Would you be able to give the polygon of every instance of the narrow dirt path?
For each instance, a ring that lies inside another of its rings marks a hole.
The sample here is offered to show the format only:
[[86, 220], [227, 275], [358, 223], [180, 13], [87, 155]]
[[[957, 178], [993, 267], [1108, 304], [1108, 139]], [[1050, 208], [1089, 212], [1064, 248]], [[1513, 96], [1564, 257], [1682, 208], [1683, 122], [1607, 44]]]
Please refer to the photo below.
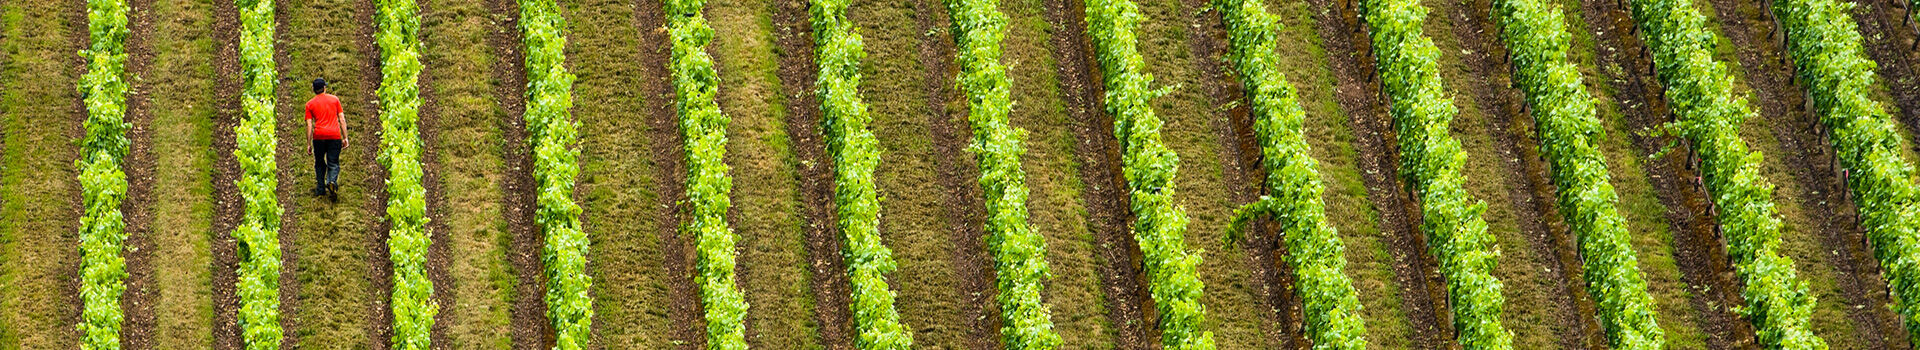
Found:
[[[281, 249], [282, 266], [279, 278], [280, 290], [280, 319], [283, 332], [282, 348], [298, 348], [301, 332], [301, 281], [297, 274], [301, 266], [300, 243], [297, 239], [301, 231], [299, 206], [296, 199], [307, 190], [296, 182], [302, 172], [300, 164], [308, 164], [310, 169], [311, 159], [289, 155], [311, 154], [302, 151], [304, 132], [287, 132], [280, 129], [276, 154], [278, 186], [276, 194], [277, 203], [282, 206], [281, 225], [277, 233]], [[289, 43], [288, 4], [278, 0], [275, 4], [275, 65], [282, 77], [289, 73], [289, 49], [285, 44]], [[277, 107], [293, 105], [287, 100], [288, 91], [277, 91]], [[293, 121], [276, 119], [283, 124]], [[290, 114], [276, 111], [284, 116]], [[287, 135], [293, 135], [290, 140]]]
[[1913, 22], [1908, 12], [1916, 9], [1906, 9], [1895, 0], [1876, 0], [1872, 1], [1856, 1], [1852, 14], [1858, 22], [1858, 29], [1865, 40], [1865, 47], [1869, 57], [1878, 64], [1878, 73], [1888, 89], [1892, 98], [1893, 105], [1899, 109], [1896, 115], [1910, 130], [1909, 140], [1914, 135], [1920, 135], [1920, 75], [1914, 75], [1920, 66], [1915, 64], [1920, 61], [1920, 32], [1909, 26]]
[[[1797, 182], [1807, 193], [1796, 196], [1784, 191], [1778, 200], [1797, 200], [1816, 226], [1804, 228], [1820, 239], [1820, 251], [1829, 255], [1827, 261], [1839, 273], [1835, 278], [1843, 295], [1848, 315], [1856, 323], [1853, 338], [1868, 348], [1906, 348], [1904, 330], [1897, 315], [1887, 308], [1877, 306], [1892, 304], [1886, 285], [1858, 222], [1857, 211], [1850, 198], [1830, 146], [1824, 139], [1824, 127], [1809, 108], [1805, 92], [1792, 77], [1793, 73], [1781, 41], [1769, 35], [1778, 29], [1769, 8], [1761, 7], [1755, 17], [1743, 15], [1742, 4], [1732, 0], [1713, 0], [1714, 8], [1723, 24], [1722, 31], [1732, 41], [1754, 95], [1751, 101], [1759, 106], [1760, 113], [1778, 140], [1793, 178], [1775, 180]], [[1831, 339], [1845, 344], [1853, 341]]]
[[507, 257], [514, 271], [515, 279], [511, 317], [513, 348], [517, 350], [538, 350], [551, 348], [555, 342], [552, 327], [544, 313], [547, 309], [544, 297], [545, 276], [540, 254], [544, 241], [533, 218], [535, 187], [531, 173], [533, 168], [524, 120], [526, 79], [522, 35], [519, 29], [519, 4], [512, 0], [488, 0], [489, 9], [499, 25], [487, 36], [495, 58], [493, 71], [496, 82], [494, 96], [501, 109], [499, 124], [504, 163], [512, 170], [498, 180], [502, 193], [504, 213], [511, 239]]
[[[1713, 226], [1715, 221], [1707, 209], [1709, 199], [1700, 186], [1691, 181], [1700, 175], [1685, 162], [1686, 146], [1682, 144], [1663, 157], [1647, 161], [1649, 180], [1657, 197], [1666, 210], [1666, 219], [1673, 233], [1673, 254], [1682, 279], [1693, 297], [1691, 305], [1703, 318], [1698, 324], [1709, 349], [1754, 349], [1758, 346], [1751, 325], [1731, 309], [1743, 303], [1721, 238]], [[1583, 0], [1581, 10], [1599, 46], [1594, 49], [1600, 67], [1608, 67], [1605, 82], [1610, 83], [1625, 123], [1635, 130], [1653, 130], [1672, 120], [1662, 89], [1651, 69], [1651, 59], [1623, 2], [1608, 0]], [[1658, 154], [1667, 146], [1668, 138], [1636, 132], [1628, 134], [1640, 156]]]
[[849, 350], [854, 348], [850, 301], [850, 283], [842, 253], [844, 246], [836, 223], [833, 196], [834, 170], [828, 157], [821, 122], [820, 106], [813, 89], [817, 74], [807, 3], [803, 1], [777, 1], [773, 11], [774, 37], [781, 53], [778, 74], [787, 102], [787, 132], [793, 140], [793, 150], [799, 165], [796, 170], [803, 209], [816, 322], [819, 326], [821, 341], [829, 350]]
[[[130, 149], [122, 165], [128, 181], [128, 189], [121, 206], [128, 236], [125, 245], [126, 270], [129, 274], [121, 304], [125, 317], [121, 334], [122, 345], [129, 350], [154, 349], [156, 283], [153, 262], [155, 251], [155, 231], [152, 226], [154, 210], [155, 157], [152, 149], [153, 115], [148, 82], [144, 79], [129, 79], [130, 88], [127, 95], [128, 108], [125, 117], [132, 126], [127, 132]], [[148, 38], [157, 32], [153, 29], [153, 0], [130, 0], [129, 34], [126, 44], [128, 55], [125, 72], [130, 77], [144, 77], [150, 74], [154, 55]]]
[[635, 11], [643, 42], [657, 44], [656, 48], [640, 49], [641, 93], [660, 103], [650, 103], [645, 106], [644, 117], [651, 127], [644, 135], [650, 139], [647, 150], [654, 165], [654, 185], [660, 203], [656, 203], [661, 220], [656, 228], [662, 252], [667, 290], [668, 320], [677, 326], [670, 333], [679, 349], [702, 349], [706, 347], [704, 308], [700, 301], [699, 286], [694, 283], [697, 238], [690, 232], [681, 232], [680, 228], [685, 220], [687, 194], [685, 190], [687, 171], [683, 139], [675, 106], [676, 97], [673, 89], [671, 72], [667, 68], [670, 63], [670, 42], [665, 33], [664, 3], [657, 0], [636, 0]]
[[239, 330], [236, 321], [239, 302], [236, 291], [238, 260], [236, 253], [236, 241], [232, 234], [241, 220], [244, 205], [235, 184], [241, 174], [234, 153], [236, 149], [235, 129], [242, 114], [240, 104], [240, 70], [237, 50], [239, 23], [236, 4], [229, 1], [214, 1], [212, 36], [217, 45], [213, 61], [215, 110], [212, 143], [215, 168], [212, 178], [214, 205], [210, 267], [214, 312], [213, 333], [213, 349], [230, 350], [241, 348]]
[[1415, 205], [1405, 192], [1406, 188], [1397, 175], [1397, 147], [1390, 141], [1392, 129], [1374, 69], [1369, 40], [1353, 2], [1338, 0], [1316, 0], [1313, 5], [1320, 10], [1315, 18], [1338, 80], [1336, 94], [1342, 109], [1346, 110], [1351, 122], [1369, 200], [1380, 215], [1379, 227], [1394, 258], [1396, 284], [1406, 289], [1399, 294], [1414, 337], [1412, 344], [1421, 349], [1447, 349], [1452, 343], [1451, 315], [1447, 310], [1445, 290], [1435, 262], [1428, 253], [1426, 241], [1417, 229], [1420, 219]]
[[382, 63], [385, 55], [375, 42], [376, 26], [374, 0], [356, 0], [354, 4], [356, 11], [354, 15], [355, 23], [360, 23], [354, 43], [362, 54], [358, 72], [364, 85], [364, 97], [371, 105], [364, 109], [363, 126], [369, 136], [379, 135], [377, 139], [362, 138], [364, 147], [358, 152], [351, 152], [362, 156], [358, 162], [369, 176], [364, 177], [362, 184], [367, 192], [367, 200], [361, 203], [362, 213], [373, 219], [370, 226], [365, 232], [366, 258], [369, 287], [368, 293], [379, 296], [367, 300], [366, 325], [367, 342], [373, 350], [385, 350], [391, 345], [393, 317], [391, 306], [394, 273], [388, 241], [392, 223], [385, 210], [389, 196], [387, 189], [388, 169], [378, 161], [381, 146], [367, 145], [368, 141], [385, 140], [384, 132], [373, 132], [376, 128], [383, 130], [385, 106], [379, 104], [378, 88], [383, 80]]
[[1159, 339], [1156, 320], [1146, 314], [1153, 310], [1142, 280], [1138, 243], [1132, 237], [1129, 224], [1133, 217], [1129, 208], [1119, 162], [1120, 153], [1111, 130], [1112, 120], [1102, 109], [1104, 91], [1086, 32], [1084, 6], [1081, 0], [1045, 0], [1043, 8], [1044, 15], [1054, 26], [1052, 41], [1059, 82], [1072, 128], [1080, 140], [1075, 147], [1076, 157], [1081, 167], [1082, 196], [1088, 211], [1088, 225], [1102, 251], [1099, 256], [1101, 279], [1107, 299], [1108, 323], [1114, 330], [1116, 347], [1121, 350], [1151, 350]]
[[[1212, 9], [1207, 0], [1183, 0], [1184, 5], [1190, 9], [1188, 39], [1192, 69], [1199, 74], [1204, 86], [1199, 87], [1215, 106], [1232, 106], [1224, 110], [1225, 116], [1211, 123], [1216, 132], [1224, 168], [1223, 178], [1230, 184], [1229, 188], [1235, 204], [1254, 202], [1267, 193], [1266, 172], [1261, 163], [1262, 154], [1253, 130], [1250, 107], [1243, 86], [1224, 56], [1230, 49], [1226, 30], [1218, 12]], [[1247, 255], [1247, 264], [1252, 270], [1253, 290], [1259, 306], [1271, 312], [1266, 313], [1278, 326], [1264, 328], [1265, 336], [1281, 349], [1306, 349], [1310, 346], [1303, 329], [1302, 301], [1296, 296], [1294, 270], [1284, 264], [1289, 253], [1283, 245], [1279, 228], [1271, 219], [1261, 218], [1249, 224], [1246, 240], [1239, 245]]]
[[1466, 94], [1487, 116], [1485, 132], [1492, 133], [1500, 160], [1511, 182], [1507, 199], [1515, 208], [1515, 218], [1532, 251], [1548, 258], [1554, 287], [1559, 289], [1548, 298], [1555, 305], [1558, 326], [1580, 336], [1561, 336], [1560, 347], [1567, 349], [1606, 349], [1607, 342], [1597, 319], [1595, 303], [1586, 292], [1580, 257], [1573, 238], [1555, 210], [1554, 188], [1548, 178], [1546, 166], [1535, 145], [1540, 144], [1531, 132], [1532, 124], [1518, 89], [1510, 88], [1511, 64], [1506, 58], [1507, 49], [1498, 36], [1499, 30], [1490, 17], [1493, 12], [1488, 2], [1471, 1], [1448, 3], [1454, 38], [1469, 49], [1458, 56], [1469, 74], [1486, 79], [1455, 81], [1458, 90], [1470, 90]]
[[920, 32], [932, 34], [925, 37], [918, 53], [919, 64], [925, 71], [924, 82], [928, 124], [937, 168], [945, 215], [951, 226], [951, 240], [955, 243], [952, 255], [957, 290], [963, 300], [960, 312], [969, 339], [964, 343], [968, 348], [986, 350], [1000, 348], [1001, 309], [996, 302], [995, 261], [986, 249], [985, 209], [978, 181], [981, 175], [977, 163], [966, 149], [971, 142], [972, 133], [967, 117], [966, 98], [954, 89], [954, 78], [958, 72], [952, 63], [956, 56], [951, 23], [943, 4], [937, 0], [913, 0]]

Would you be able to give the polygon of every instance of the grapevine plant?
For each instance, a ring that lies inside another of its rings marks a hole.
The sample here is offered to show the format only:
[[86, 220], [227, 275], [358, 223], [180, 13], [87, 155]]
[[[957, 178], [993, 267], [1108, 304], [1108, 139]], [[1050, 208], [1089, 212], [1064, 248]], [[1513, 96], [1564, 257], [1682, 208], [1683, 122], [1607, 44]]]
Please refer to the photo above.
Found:
[[968, 94], [969, 120], [973, 135], [970, 149], [982, 172], [979, 183], [983, 190], [988, 217], [986, 224], [988, 247], [995, 258], [997, 298], [1001, 307], [1002, 343], [1010, 350], [1044, 350], [1057, 348], [1062, 340], [1053, 329], [1050, 307], [1042, 301], [1044, 283], [1052, 276], [1045, 257], [1046, 247], [1045, 237], [1034, 231], [1028, 221], [1027, 203], [1029, 191], [1024, 182], [1026, 175], [1021, 168], [1025, 130], [1012, 126], [1009, 120], [1012, 104], [1007, 68], [1000, 63], [1001, 45], [1008, 19], [997, 7], [997, 0], [946, 0], [945, 4], [952, 22], [955, 43], [958, 48], [957, 61], [961, 69], [957, 82]]
[[1787, 34], [1788, 51], [1792, 55], [1797, 74], [1813, 101], [1821, 122], [1827, 127], [1836, 156], [1847, 171], [1846, 180], [1861, 217], [1861, 224], [1873, 246], [1897, 303], [1894, 308], [1902, 315], [1910, 340], [1920, 341], [1920, 212], [1914, 211], [1920, 203], [1920, 185], [1916, 185], [1914, 168], [1901, 151], [1906, 145], [1899, 127], [1879, 101], [1868, 96], [1877, 84], [1875, 70], [1877, 65], [1863, 54], [1862, 38], [1850, 13], [1855, 4], [1831, 0], [1774, 0], [1772, 8]]
[[1205, 330], [1205, 307], [1201, 302], [1204, 286], [1196, 274], [1202, 255], [1186, 251], [1184, 240], [1188, 218], [1173, 199], [1179, 157], [1161, 141], [1160, 132], [1164, 122], [1153, 113], [1149, 100], [1165, 92], [1149, 90], [1153, 77], [1145, 72], [1145, 63], [1137, 50], [1134, 30], [1144, 18], [1136, 4], [1128, 0], [1090, 0], [1086, 2], [1086, 19], [1106, 86], [1105, 109], [1113, 116], [1115, 136], [1122, 150], [1123, 174], [1127, 181], [1135, 221], [1133, 231], [1143, 256], [1151, 294], [1158, 312], [1163, 347], [1170, 350], [1201, 350], [1215, 348], [1211, 332]]
[[1742, 283], [1745, 305], [1737, 311], [1754, 325], [1760, 344], [1769, 349], [1826, 349], [1826, 343], [1811, 332], [1810, 318], [1815, 301], [1806, 282], [1798, 277], [1791, 258], [1779, 254], [1781, 222], [1772, 198], [1773, 185], [1760, 174], [1762, 154], [1751, 150], [1739, 136], [1739, 124], [1756, 115], [1744, 95], [1734, 91], [1727, 66], [1713, 58], [1715, 37], [1706, 27], [1706, 19], [1688, 0], [1631, 0], [1632, 14], [1653, 54], [1657, 77], [1666, 85], [1665, 93], [1678, 119], [1668, 129], [1688, 140], [1699, 154], [1706, 187], [1718, 214], [1716, 218], [1727, 242], [1729, 256]]
[[120, 331], [125, 316], [120, 304], [128, 274], [122, 254], [127, 236], [120, 206], [129, 186], [122, 168], [130, 144], [125, 134], [131, 124], [125, 122], [128, 81], [125, 70], [129, 7], [124, 0], [89, 0], [88, 6], [89, 47], [79, 53], [88, 60], [88, 70], [75, 87], [84, 98], [87, 113], [85, 138], [81, 142], [82, 157], [74, 163], [78, 168], [85, 211], [78, 234], [82, 258], [80, 273], [81, 320], [77, 326], [82, 335], [81, 349], [120, 349]]
[[1229, 230], [1229, 240], [1235, 239], [1249, 220], [1260, 215], [1269, 215], [1278, 221], [1296, 276], [1296, 289], [1302, 301], [1307, 336], [1317, 350], [1361, 350], [1367, 347], [1366, 331], [1353, 282], [1343, 271], [1346, 264], [1344, 246], [1337, 230], [1327, 222], [1323, 200], [1324, 186], [1320, 183], [1316, 160], [1311, 157], [1303, 128], [1305, 115], [1294, 89], [1277, 67], [1281, 59], [1277, 46], [1278, 18], [1265, 10], [1266, 5], [1261, 0], [1214, 0], [1211, 7], [1219, 13], [1228, 31], [1230, 46], [1227, 56], [1240, 80], [1250, 103], [1255, 133], [1261, 148], [1262, 166], [1267, 173], [1266, 183], [1269, 193], [1256, 202], [1237, 210]]
[[1537, 124], [1542, 154], [1549, 164], [1560, 210], [1566, 223], [1578, 240], [1587, 292], [1594, 299], [1610, 345], [1615, 349], [1659, 350], [1665, 347], [1665, 332], [1659, 327], [1653, 301], [1635, 255], [1625, 220], [1617, 208], [1619, 198], [1611, 183], [1604, 156], [1595, 144], [1604, 134], [1601, 121], [1597, 118], [1594, 99], [1585, 89], [1582, 75], [1569, 58], [1572, 37], [1567, 30], [1561, 10], [1540, 0], [1497, 0], [1493, 2], [1494, 15], [1501, 23], [1501, 36], [1509, 48], [1514, 68], [1514, 82], [1524, 93]]
[[715, 99], [718, 87], [718, 75], [705, 48], [712, 41], [714, 32], [701, 13], [706, 0], [668, 0], [664, 6], [669, 18], [668, 29], [673, 45], [670, 66], [689, 173], [686, 186], [692, 218], [684, 229], [694, 232], [697, 242], [696, 278], [705, 312], [708, 349], [746, 349], [743, 319], [749, 306], [735, 283], [735, 237], [724, 218], [730, 206], [729, 194], [733, 184], [724, 161], [727, 129], [731, 119], [722, 113]]
[[551, 0], [518, 0], [521, 10], [519, 21], [526, 47], [525, 66], [528, 74], [527, 103], [524, 118], [535, 160], [533, 172], [537, 193], [536, 220], [545, 235], [542, 257], [548, 280], [545, 296], [548, 317], [554, 330], [557, 350], [580, 350], [588, 348], [593, 310], [590, 294], [592, 280], [586, 270], [589, 239], [581, 229], [579, 217], [581, 209], [573, 199], [573, 189], [578, 171], [577, 126], [571, 117], [573, 75], [567, 72], [564, 61], [566, 23], [557, 4]]
[[881, 241], [878, 229], [880, 205], [874, 177], [880, 154], [877, 140], [868, 127], [872, 119], [858, 92], [861, 61], [865, 54], [862, 39], [846, 15], [850, 0], [810, 0], [809, 13], [819, 65], [817, 87], [825, 116], [823, 123], [835, 169], [835, 197], [839, 228], [844, 237], [846, 262], [851, 286], [851, 307], [858, 334], [856, 344], [859, 349], [910, 349], [912, 345], [911, 333], [900, 321], [895, 306], [895, 294], [889, 288], [884, 276], [897, 268], [890, 251]]
[[279, 318], [281, 251], [278, 233], [282, 210], [276, 198], [277, 179], [275, 153], [277, 142], [275, 131], [275, 89], [277, 73], [274, 57], [275, 4], [273, 0], [236, 0], [241, 22], [239, 60], [242, 70], [242, 109], [245, 116], [235, 128], [237, 149], [233, 152], [243, 172], [236, 184], [244, 203], [245, 212], [233, 235], [236, 240], [236, 254], [239, 260], [237, 291], [240, 302], [237, 319], [243, 344], [246, 350], [271, 350], [280, 348], [283, 335]]
[[1429, 10], [1414, 0], [1368, 0], [1363, 3], [1363, 16], [1370, 28], [1378, 69], [1391, 102], [1391, 112], [1401, 152], [1399, 171], [1408, 181], [1421, 206], [1424, 230], [1428, 235], [1430, 246], [1448, 285], [1448, 298], [1459, 343], [1467, 350], [1512, 349], [1512, 335], [1501, 323], [1504, 306], [1503, 285], [1492, 273], [1500, 254], [1493, 235], [1489, 234], [1483, 216], [1485, 203], [1471, 197], [1464, 187], [1463, 167], [1466, 156], [1459, 141], [1449, 135], [1449, 125], [1459, 110], [1445, 94], [1437, 62], [1439, 51], [1421, 29]]
[[389, 257], [393, 266], [393, 287], [390, 304], [393, 319], [391, 343], [393, 349], [430, 350], [430, 333], [440, 306], [431, 298], [435, 288], [426, 271], [428, 249], [432, 242], [425, 210], [425, 190], [422, 184], [423, 171], [421, 161], [422, 144], [419, 135], [419, 110], [421, 105], [418, 82], [421, 71], [418, 34], [420, 26], [419, 9], [413, 0], [379, 0], [376, 39], [382, 51], [382, 81], [378, 91], [381, 104], [382, 145], [378, 159], [388, 170], [387, 191], [387, 216], [391, 226], [388, 236]]

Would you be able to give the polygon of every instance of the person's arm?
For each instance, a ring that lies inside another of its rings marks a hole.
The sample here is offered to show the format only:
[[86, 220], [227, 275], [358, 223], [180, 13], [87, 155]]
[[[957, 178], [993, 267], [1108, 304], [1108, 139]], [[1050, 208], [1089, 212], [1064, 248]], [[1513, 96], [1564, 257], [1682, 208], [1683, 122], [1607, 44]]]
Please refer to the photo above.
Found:
[[341, 146], [343, 149], [347, 147], [348, 143], [348, 139], [347, 115], [344, 110], [344, 108], [342, 108], [340, 113], [336, 117], [340, 135]]
[[308, 147], [308, 153], [313, 155], [314, 151], [313, 146], [314, 141], [312, 136], [314, 133], [314, 120], [312, 117], [312, 111], [308, 108], [305, 112], [306, 117], [304, 120], [306, 123], [306, 134], [305, 138], [309, 140]]

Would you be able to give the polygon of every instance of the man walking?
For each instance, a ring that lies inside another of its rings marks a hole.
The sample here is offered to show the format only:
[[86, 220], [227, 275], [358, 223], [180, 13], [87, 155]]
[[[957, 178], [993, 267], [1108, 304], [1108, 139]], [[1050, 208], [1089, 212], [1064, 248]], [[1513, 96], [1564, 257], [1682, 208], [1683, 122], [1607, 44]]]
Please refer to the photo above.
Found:
[[327, 82], [323, 79], [316, 79], [311, 83], [315, 96], [305, 104], [305, 118], [310, 139], [309, 152], [315, 156], [316, 186], [313, 191], [314, 196], [326, 195], [335, 202], [338, 198], [338, 187], [339, 161], [341, 150], [347, 145], [346, 130], [343, 112], [339, 99], [335, 96], [327, 93]]

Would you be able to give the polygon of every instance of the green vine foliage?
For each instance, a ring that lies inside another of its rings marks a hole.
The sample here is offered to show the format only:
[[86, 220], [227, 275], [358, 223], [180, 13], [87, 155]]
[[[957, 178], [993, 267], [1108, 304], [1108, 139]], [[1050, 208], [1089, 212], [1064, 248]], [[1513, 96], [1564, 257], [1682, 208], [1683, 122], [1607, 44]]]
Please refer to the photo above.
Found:
[[273, 0], [236, 0], [241, 22], [239, 56], [242, 72], [242, 109], [244, 117], [235, 129], [237, 147], [234, 154], [243, 172], [236, 184], [244, 203], [245, 211], [241, 222], [233, 233], [239, 265], [237, 291], [240, 302], [237, 320], [240, 326], [243, 346], [248, 350], [271, 350], [280, 348], [283, 335], [279, 319], [281, 251], [278, 233], [282, 210], [276, 198], [277, 179], [275, 154], [276, 146], [275, 86], [278, 78], [274, 55], [275, 5]]
[[973, 135], [970, 149], [983, 172], [979, 181], [983, 191], [988, 218], [986, 224], [988, 246], [996, 260], [996, 284], [1002, 319], [1002, 343], [1010, 350], [1045, 350], [1058, 348], [1062, 340], [1053, 329], [1050, 307], [1042, 301], [1044, 284], [1052, 276], [1045, 255], [1047, 250], [1044, 236], [1034, 231], [1029, 222], [1027, 203], [1029, 191], [1024, 182], [1026, 175], [1021, 167], [1026, 131], [1012, 126], [1009, 120], [1012, 104], [1007, 68], [1000, 63], [1001, 45], [1008, 19], [998, 8], [998, 0], [946, 0], [945, 4], [952, 22], [955, 43], [958, 48], [957, 63], [962, 68], [956, 82], [968, 93], [969, 120]]
[[1437, 62], [1439, 51], [1421, 29], [1429, 10], [1414, 0], [1363, 0], [1363, 16], [1371, 30], [1375, 58], [1388, 96], [1401, 154], [1400, 174], [1407, 179], [1421, 206], [1424, 230], [1428, 234], [1430, 246], [1448, 285], [1448, 298], [1459, 343], [1468, 350], [1512, 348], [1512, 335], [1501, 323], [1504, 306], [1503, 285], [1492, 273], [1500, 254], [1493, 235], [1489, 234], [1483, 216], [1485, 203], [1471, 197], [1464, 187], [1462, 171], [1466, 157], [1459, 141], [1451, 137], [1449, 126], [1458, 111], [1444, 91]]
[[382, 50], [382, 80], [378, 93], [381, 103], [382, 143], [378, 160], [388, 169], [386, 214], [391, 226], [388, 236], [389, 259], [393, 265], [393, 287], [390, 304], [393, 317], [391, 344], [394, 349], [423, 350], [430, 349], [431, 329], [440, 306], [433, 300], [434, 287], [426, 272], [427, 256], [432, 241], [427, 222], [421, 156], [422, 146], [419, 134], [419, 110], [421, 105], [418, 82], [422, 68], [418, 35], [420, 27], [419, 9], [413, 0], [378, 0], [376, 41]]
[[746, 349], [743, 319], [749, 307], [735, 281], [735, 256], [736, 240], [724, 217], [731, 205], [729, 197], [733, 182], [724, 163], [727, 128], [731, 119], [722, 113], [715, 99], [719, 81], [711, 59], [704, 50], [712, 40], [714, 32], [701, 13], [706, 3], [702, 0], [670, 0], [664, 5], [670, 19], [668, 27], [672, 42], [671, 70], [689, 172], [686, 185], [692, 218], [684, 229], [694, 232], [697, 242], [697, 280], [705, 313], [708, 349]]
[[1920, 341], [1920, 213], [1915, 210], [1920, 203], [1920, 186], [1915, 185], [1913, 163], [1902, 154], [1905, 144], [1898, 125], [1880, 103], [1868, 95], [1877, 85], [1875, 70], [1877, 65], [1864, 55], [1861, 36], [1850, 13], [1855, 4], [1830, 0], [1774, 0], [1772, 8], [1788, 37], [1787, 43], [1799, 78], [1828, 130], [1836, 155], [1847, 171], [1846, 179], [1860, 214], [1863, 227], [1883, 268], [1892, 292], [1898, 302], [1895, 308], [1904, 320], [1910, 340]]
[[81, 348], [91, 350], [120, 349], [120, 330], [125, 317], [120, 305], [127, 275], [123, 254], [126, 237], [124, 218], [119, 208], [129, 186], [122, 168], [129, 144], [125, 131], [131, 126], [124, 119], [127, 108], [128, 81], [125, 69], [129, 9], [124, 0], [88, 0], [89, 47], [78, 54], [88, 60], [88, 70], [75, 87], [83, 97], [88, 114], [85, 124], [86, 134], [81, 143], [82, 158], [76, 161], [85, 209], [78, 234], [82, 257], [80, 275], [81, 320], [76, 327], [82, 334]]
[[1324, 186], [1320, 183], [1316, 160], [1311, 157], [1303, 129], [1304, 114], [1293, 88], [1276, 66], [1282, 61], [1277, 44], [1278, 18], [1267, 12], [1261, 0], [1213, 0], [1212, 9], [1219, 12], [1228, 31], [1230, 46], [1227, 56], [1241, 81], [1251, 107], [1255, 134], [1259, 141], [1269, 194], [1258, 201], [1237, 210], [1228, 235], [1230, 241], [1238, 237], [1249, 220], [1260, 215], [1270, 215], [1279, 223], [1296, 277], [1296, 287], [1303, 304], [1307, 334], [1316, 350], [1359, 350], [1367, 347], [1366, 331], [1353, 281], [1343, 272], [1346, 264], [1344, 246], [1336, 229], [1327, 222], [1323, 200]]
[[556, 350], [579, 350], [588, 348], [593, 311], [590, 293], [592, 280], [586, 270], [589, 240], [580, 227], [580, 208], [572, 196], [578, 171], [577, 126], [571, 117], [573, 76], [565, 69], [566, 24], [559, 7], [553, 0], [518, 0], [521, 10], [519, 23], [526, 49], [525, 65], [528, 75], [527, 104], [524, 118], [535, 160], [533, 172], [537, 193], [536, 221], [545, 235], [542, 257], [548, 280], [545, 296], [548, 317], [555, 331]]
[[889, 249], [882, 243], [878, 228], [880, 205], [874, 177], [880, 154], [877, 139], [868, 127], [872, 119], [858, 91], [861, 75], [859, 69], [865, 55], [862, 39], [845, 13], [852, 0], [810, 0], [809, 12], [819, 67], [816, 86], [825, 116], [823, 123], [835, 169], [835, 196], [838, 224], [846, 244], [844, 255], [852, 287], [851, 306], [858, 334], [856, 344], [861, 349], [911, 349], [913, 335], [900, 321], [895, 306], [895, 294], [889, 288], [884, 276], [897, 268]]
[[1205, 330], [1205, 308], [1201, 301], [1204, 285], [1196, 274], [1203, 254], [1187, 252], [1184, 242], [1188, 219], [1183, 210], [1175, 205], [1173, 198], [1179, 157], [1161, 142], [1160, 131], [1164, 123], [1153, 112], [1149, 100], [1166, 92], [1150, 90], [1152, 75], [1145, 73], [1145, 64], [1138, 52], [1134, 30], [1144, 18], [1136, 4], [1128, 0], [1086, 0], [1086, 20], [1106, 86], [1105, 108], [1114, 118], [1115, 136], [1122, 150], [1123, 174], [1127, 181], [1135, 221], [1133, 231], [1143, 256], [1150, 292], [1159, 315], [1163, 346], [1170, 350], [1214, 349], [1212, 333]]
[[1756, 115], [1743, 95], [1735, 92], [1726, 65], [1713, 59], [1715, 36], [1706, 28], [1706, 18], [1687, 0], [1631, 0], [1632, 14], [1653, 54], [1657, 75], [1666, 87], [1665, 94], [1678, 118], [1668, 129], [1690, 141], [1702, 159], [1702, 171], [1717, 212], [1716, 220], [1728, 243], [1728, 251], [1743, 288], [1745, 303], [1738, 311], [1753, 324], [1761, 345], [1769, 349], [1826, 349], [1825, 342], [1813, 334], [1809, 323], [1815, 300], [1804, 280], [1800, 279], [1791, 259], [1779, 253], [1781, 223], [1772, 198], [1773, 187], [1760, 172], [1762, 157], [1739, 138], [1739, 124]]
[[1610, 345], [1615, 349], [1659, 350], [1665, 348], [1665, 334], [1658, 324], [1653, 301], [1635, 255], [1626, 222], [1617, 209], [1618, 197], [1611, 184], [1604, 156], [1594, 143], [1605, 135], [1591, 96], [1586, 90], [1581, 73], [1568, 57], [1571, 49], [1571, 38], [1560, 9], [1538, 0], [1498, 0], [1493, 2], [1494, 15], [1501, 22], [1501, 36], [1509, 48], [1514, 68], [1514, 81], [1525, 93], [1528, 105], [1537, 123], [1542, 153], [1549, 163], [1561, 214], [1578, 241], [1587, 291], [1594, 299]]

